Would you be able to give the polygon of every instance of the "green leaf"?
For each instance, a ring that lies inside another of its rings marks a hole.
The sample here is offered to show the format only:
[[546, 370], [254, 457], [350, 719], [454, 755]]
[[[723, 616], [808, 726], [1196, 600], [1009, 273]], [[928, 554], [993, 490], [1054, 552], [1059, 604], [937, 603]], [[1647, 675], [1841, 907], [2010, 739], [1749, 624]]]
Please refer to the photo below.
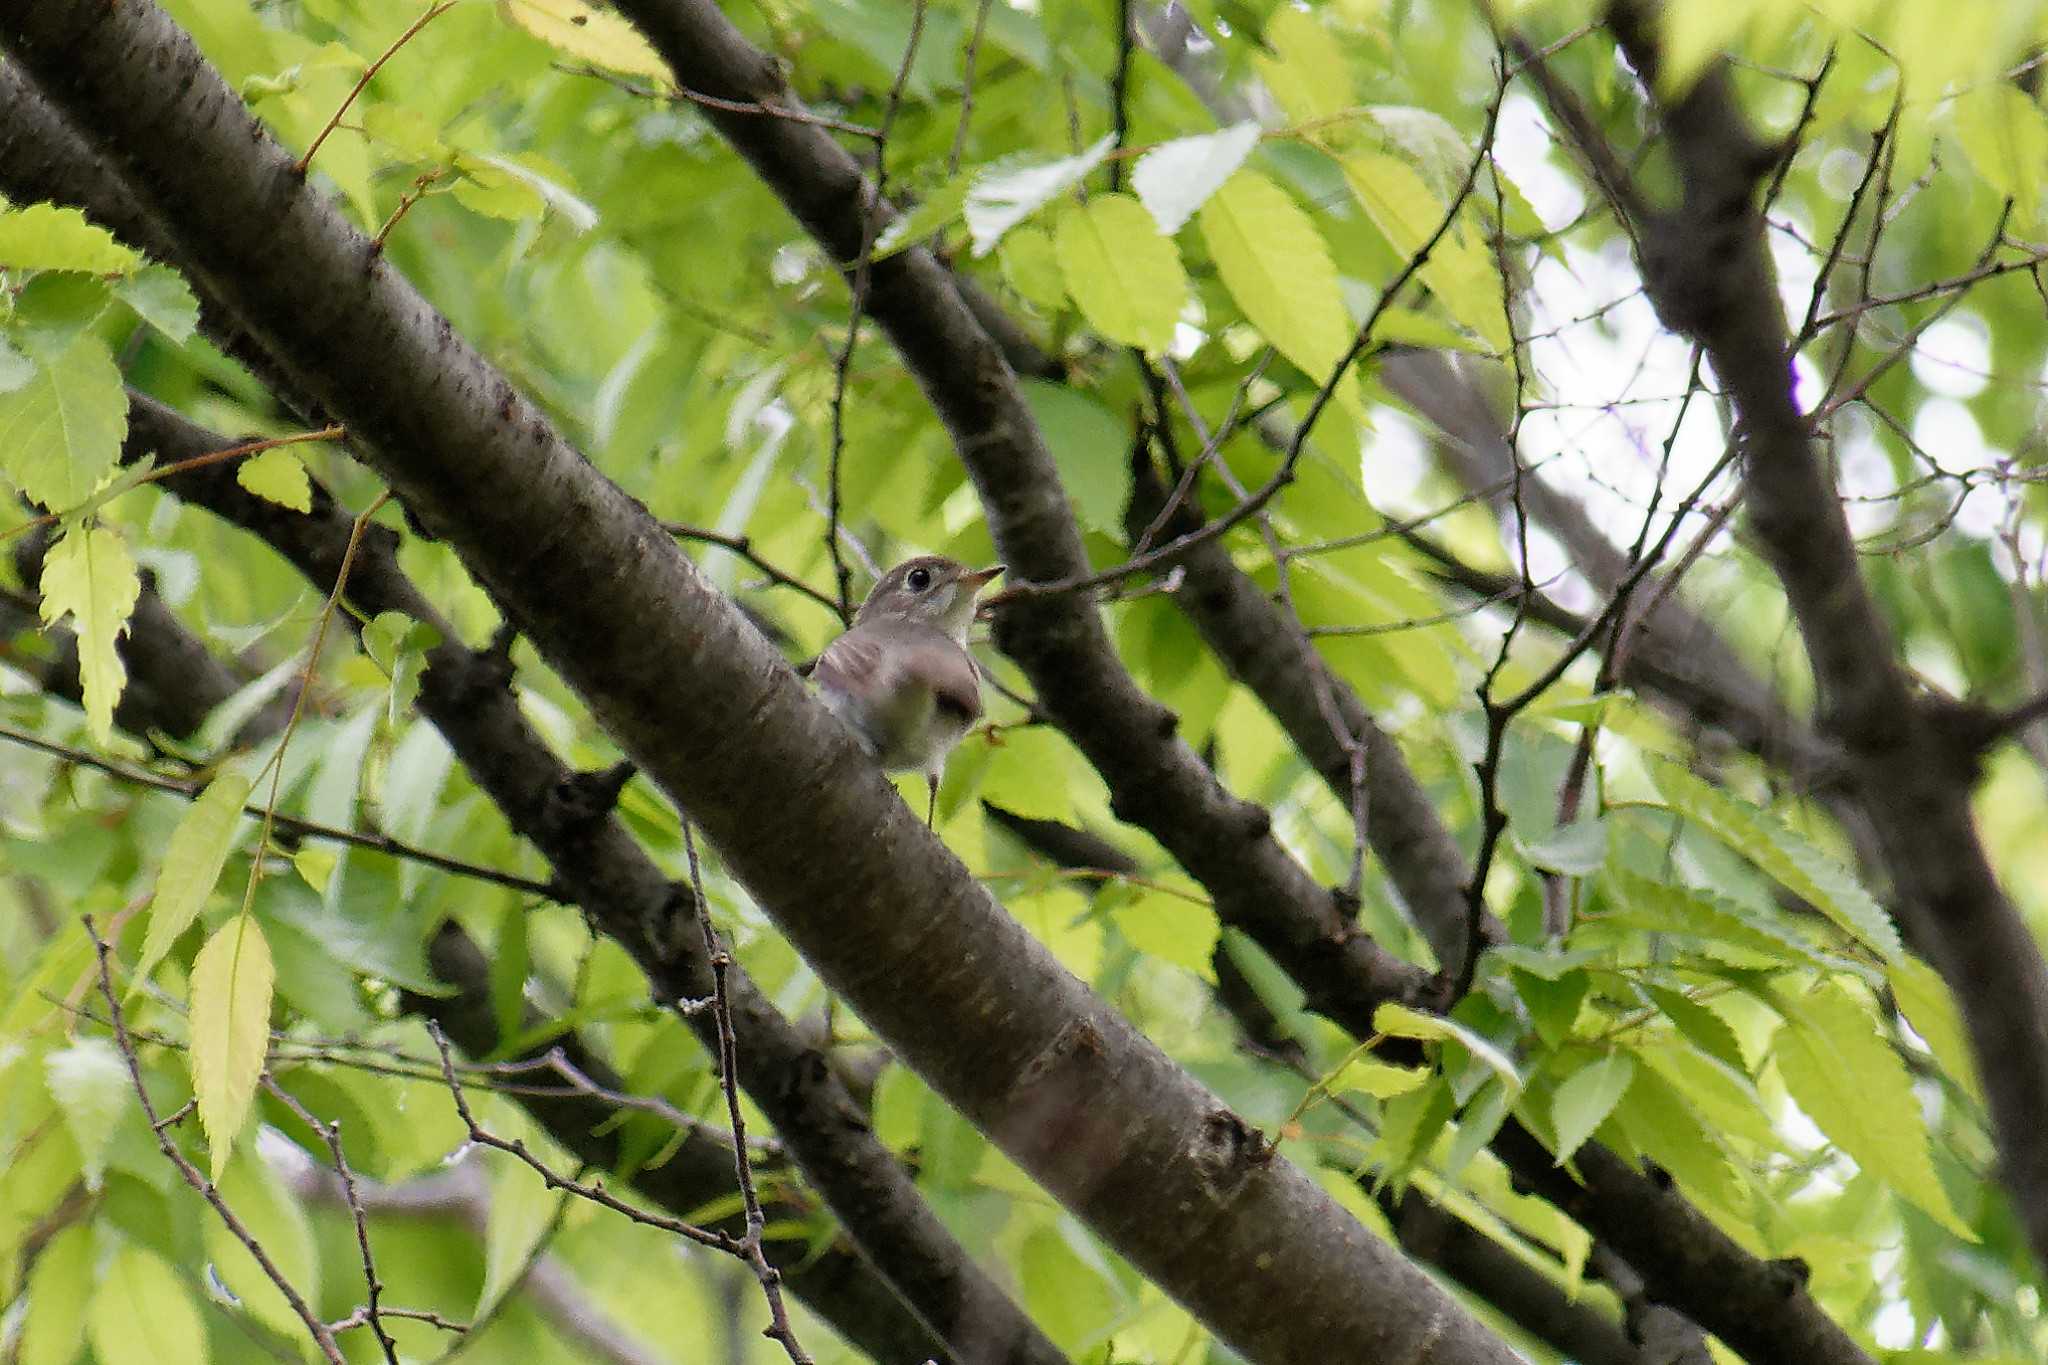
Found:
[[1235, 173], [1258, 144], [1262, 132], [1258, 124], [1247, 120], [1215, 133], [1185, 137], [1162, 143], [1138, 159], [1131, 174], [1131, 186], [1164, 235], [1175, 235], [1204, 203]]
[[84, 1346], [88, 1297], [97, 1281], [93, 1275], [94, 1239], [89, 1224], [75, 1222], [57, 1232], [38, 1255], [27, 1282], [28, 1307], [22, 1325], [17, 1365], [70, 1365]]
[[118, 533], [106, 526], [68, 527], [45, 557], [40, 580], [42, 622], [51, 626], [67, 619], [77, 638], [84, 708], [94, 740], [103, 745], [111, 740], [114, 710], [126, 682], [126, 672], [116, 642], [124, 634], [140, 593], [139, 570]]
[[1737, 1072], [1746, 1074], [1746, 1064], [1734, 1031], [1718, 1013], [1681, 992], [1654, 985], [1645, 985], [1645, 990], [1654, 1004], [1675, 1026], [1681, 1035], [1707, 1055], [1720, 1061]]
[[[1318, 384], [1325, 383], [1353, 341], [1354, 327], [1344, 307], [1337, 273], [1320, 231], [1289, 195], [1256, 171], [1240, 170], [1200, 210], [1198, 221], [1205, 244], [1228, 291], [1250, 321], [1282, 354]], [[1366, 417], [1354, 374], [1346, 374], [1336, 393], [1357, 419]]]
[[1386, 1099], [1411, 1092], [1427, 1082], [1434, 1073], [1430, 1068], [1395, 1066], [1366, 1057], [1358, 1057], [1339, 1068], [1327, 1081], [1325, 1088], [1333, 1093], [1349, 1090], [1359, 1091], [1378, 1099]]
[[152, 1365], [207, 1365], [208, 1353], [205, 1329], [195, 1302], [170, 1264], [154, 1252], [131, 1243], [116, 1254], [97, 1285], [87, 1317], [87, 1338], [97, 1359], [104, 1362], [148, 1362]]
[[1086, 528], [1114, 535], [1119, 532], [1130, 489], [1130, 428], [1094, 399], [1069, 385], [1027, 379], [1019, 382], [1079, 518]]
[[132, 1100], [131, 1079], [123, 1059], [113, 1045], [103, 1039], [86, 1037], [75, 1040], [69, 1047], [48, 1054], [44, 1060], [46, 1081], [51, 1095], [61, 1109], [78, 1147], [87, 1188], [95, 1193], [100, 1189], [108, 1145], [114, 1137], [117, 1122]]
[[881, 260], [938, 232], [961, 215], [974, 172], [964, 170], [930, 192], [911, 210], [893, 219], [876, 239], [872, 254], [872, 260]]
[[1770, 918], [1737, 903], [1693, 888], [1669, 886], [1612, 865], [1604, 875], [1609, 910], [1601, 917], [1604, 924], [1702, 940], [1707, 950], [1735, 956], [1737, 965], [1754, 961], [1755, 954], [1771, 960], [1787, 959], [1806, 965], [1819, 965], [1823, 960], [1806, 944]]
[[1934, 1169], [1928, 1134], [1904, 1064], [1884, 1039], [1884, 1026], [1872, 1010], [1838, 982], [1828, 981], [1807, 994], [1780, 991], [1776, 997], [1788, 1022], [1777, 1034], [1775, 1051], [1779, 1072], [1791, 1096], [1823, 1132], [1866, 1171], [1880, 1179], [1958, 1237], [1975, 1243], [1977, 1235], [1956, 1213]]
[[300, 457], [290, 449], [274, 448], [240, 461], [236, 471], [237, 482], [246, 490], [269, 501], [302, 513], [311, 512], [312, 496], [310, 478]]
[[389, 148], [399, 159], [409, 162], [441, 161], [447, 158], [447, 149], [434, 122], [419, 111], [403, 105], [376, 102], [363, 109], [362, 123], [366, 135]]
[[480, 1317], [489, 1312], [515, 1285], [531, 1254], [555, 1216], [560, 1196], [549, 1190], [538, 1174], [522, 1163], [509, 1160], [496, 1163], [492, 1176], [489, 1220], [485, 1238], [485, 1274], [474, 1316]]
[[1577, 821], [1557, 828], [1538, 839], [1525, 842], [1517, 836], [1515, 842], [1525, 858], [1536, 867], [1568, 876], [1583, 877], [1597, 871], [1606, 860], [1608, 830], [1605, 820], [1596, 817]]
[[167, 266], [150, 265], [115, 283], [114, 296], [175, 343], [182, 344], [195, 333], [199, 320], [199, 304], [182, 276]]
[[1212, 956], [1220, 933], [1220, 923], [1213, 909], [1191, 898], [1151, 887], [1111, 883], [1096, 898], [1097, 909], [1108, 909], [1109, 916], [1128, 942], [1147, 955], [1180, 967], [1211, 983], [1216, 979]]
[[1635, 1078], [1636, 1062], [1627, 1052], [1615, 1051], [1579, 1068], [1559, 1083], [1552, 1098], [1552, 1120], [1556, 1135], [1556, 1162], [1561, 1166], [1584, 1144], [1620, 1103]]
[[128, 271], [141, 262], [137, 254], [114, 239], [106, 230], [88, 222], [79, 210], [38, 202], [19, 209], [0, 211], [0, 268], [15, 270], [60, 270], [104, 275]]
[[576, 0], [499, 0], [499, 13], [506, 20], [570, 56], [622, 75], [643, 77], [666, 85], [672, 80], [667, 66], [646, 38], [626, 20], [614, 12], [595, 9]]
[[1745, 1189], [1728, 1156], [1681, 1092], [1653, 1069], [1641, 1067], [1612, 1115], [1628, 1143], [1669, 1172], [1691, 1196], [1729, 1213], [1741, 1213], [1746, 1207]]
[[151, 906], [149, 922], [133, 983], [140, 988], [177, 938], [194, 922], [216, 885], [235, 842], [235, 834], [252, 785], [247, 776], [227, 770], [213, 780], [187, 810], [168, 841]]
[[1889, 915], [1851, 873], [1767, 813], [1713, 787], [1674, 764], [1662, 763], [1654, 768], [1655, 781], [1672, 809], [1703, 827], [1889, 963], [1904, 951]]
[[1078, 155], [1048, 161], [1034, 158], [1008, 158], [983, 169], [968, 189], [963, 210], [976, 258], [988, 255], [1004, 234], [1083, 179], [1104, 159], [1114, 145], [1114, 137], [1108, 134]]
[[[282, 1187], [266, 1162], [251, 1150], [236, 1154], [220, 1181], [220, 1194], [267, 1253], [276, 1269], [308, 1303], [317, 1303], [320, 1285], [319, 1255], [310, 1221], [303, 1207]], [[242, 1306], [262, 1323], [285, 1337], [304, 1337], [304, 1324], [278, 1287], [243, 1244], [217, 1217], [205, 1219], [203, 1238], [207, 1254], [222, 1282], [242, 1301]]]
[[1121, 193], [1093, 196], [1086, 205], [1071, 208], [1061, 216], [1054, 242], [1069, 293], [1093, 326], [1109, 339], [1153, 352], [1163, 351], [1173, 338], [1176, 323], [1187, 295], [1187, 279], [1175, 245], [1161, 233], [1137, 199]]
[[1073, 791], [1069, 773], [1078, 759], [1064, 741], [1045, 726], [1005, 730], [995, 737], [972, 735], [962, 745], [985, 744], [991, 751], [978, 789], [981, 798], [1030, 819], [1073, 821]]
[[191, 1065], [198, 1112], [209, 1142], [213, 1180], [219, 1181], [250, 1109], [252, 1098], [267, 1055], [270, 1008], [275, 983], [273, 963], [263, 931], [252, 916], [239, 915], [223, 924], [202, 948], [195, 961], [190, 986]]
[[121, 376], [103, 340], [82, 330], [54, 353], [41, 355], [35, 375], [26, 383], [0, 396], [0, 467], [26, 497], [54, 511], [65, 511], [82, 504], [118, 459], [126, 428], [127, 404]]
[[1016, 228], [1006, 236], [1000, 248], [999, 261], [1004, 278], [1019, 295], [1041, 311], [1053, 314], [1063, 307], [1066, 299], [1066, 288], [1051, 238], [1043, 229], [1029, 225]]
[[1392, 1002], [1381, 1004], [1374, 1012], [1373, 1025], [1376, 1032], [1389, 1037], [1455, 1042], [1466, 1049], [1474, 1058], [1496, 1073], [1512, 1094], [1521, 1090], [1522, 1079], [1512, 1060], [1491, 1042], [1458, 1022], [1442, 1016], [1428, 1014]]
[[1887, 975], [1896, 1003], [1915, 1033], [1921, 1037], [1942, 1067], [1965, 1091], [1982, 1102], [1981, 1084], [1955, 999], [1937, 973], [1916, 955], [1904, 954], [1888, 965]]
[[1987, 184], [2013, 200], [2018, 223], [2039, 223], [2044, 177], [2048, 177], [2048, 118], [2033, 97], [2013, 84], [1991, 81], [1956, 98], [1955, 112], [1957, 131], [1964, 151]]

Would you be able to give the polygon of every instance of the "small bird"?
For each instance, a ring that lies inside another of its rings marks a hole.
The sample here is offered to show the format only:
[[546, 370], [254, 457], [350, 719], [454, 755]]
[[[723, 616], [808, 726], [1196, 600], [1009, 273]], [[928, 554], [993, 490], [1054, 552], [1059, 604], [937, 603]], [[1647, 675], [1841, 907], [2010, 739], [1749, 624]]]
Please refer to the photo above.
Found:
[[979, 671], [965, 644], [980, 589], [1005, 570], [1001, 564], [973, 572], [945, 556], [922, 556], [900, 563], [881, 577], [859, 608], [851, 627], [826, 647], [809, 671], [825, 703], [846, 722], [885, 771], [922, 771], [929, 788], [928, 825], [934, 820], [939, 779], [946, 757], [982, 714]]

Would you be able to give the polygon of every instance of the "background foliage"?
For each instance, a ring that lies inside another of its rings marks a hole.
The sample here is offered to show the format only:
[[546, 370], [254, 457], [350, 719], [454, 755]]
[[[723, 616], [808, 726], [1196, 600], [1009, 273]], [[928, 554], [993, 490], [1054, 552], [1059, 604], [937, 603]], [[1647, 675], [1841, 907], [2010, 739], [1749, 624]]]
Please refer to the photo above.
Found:
[[[120, 465], [129, 384], [240, 440], [302, 431], [263, 386], [207, 341], [187, 283], [68, 210], [18, 203], [1, 215], [0, 466], [44, 523], [13, 541], [0, 842], [0, 1342], [22, 1363], [289, 1359], [311, 1350], [298, 1315], [156, 1147], [100, 998], [85, 914], [117, 945], [119, 994], [157, 1112], [197, 1111], [169, 1130], [324, 1320], [347, 1318], [366, 1292], [349, 1209], [319, 1178], [332, 1153], [290, 1102], [339, 1127], [355, 1176], [380, 1191], [443, 1182], [427, 1213], [368, 1205], [386, 1301], [476, 1326], [389, 1323], [406, 1359], [609, 1360], [572, 1316], [606, 1318], [652, 1360], [777, 1359], [746, 1268], [548, 1188], [502, 1151], [442, 1163], [465, 1139], [416, 1002], [440, 992], [426, 948], [447, 918], [487, 947], [500, 1058], [574, 1034], [635, 1093], [722, 1123], [713, 1061], [619, 946], [543, 894], [237, 817], [244, 804], [545, 883], [550, 875], [413, 707], [432, 632], [393, 613], [351, 630], [262, 544]], [[1564, 637], [1523, 615], [1523, 583], [1590, 617], [1611, 594], [1564, 533], [1467, 480], [1371, 353], [1333, 387], [1283, 491], [1226, 537], [1235, 565], [1280, 598], [1397, 741], [1468, 854], [1481, 848], [1489, 804], [1507, 816], [1484, 896], [1509, 929], [1450, 1018], [1382, 1011], [1381, 1036], [1429, 1040], [1429, 1068], [1380, 1061], [1323, 1017], [1157, 845], [1114, 817], [1096, 771], [1031, 705], [1022, 675], [988, 649], [992, 722], [953, 757], [938, 832], [1035, 935], [1373, 1228], [1393, 1236], [1385, 1193], [1413, 1185], [1597, 1313], [1619, 1311], [1588, 1234], [1556, 1207], [1516, 1191], [1485, 1143], [1512, 1109], [1566, 1157], [1590, 1137], [1657, 1168], [1751, 1254], [1802, 1262], [1823, 1310], [1888, 1360], [2035, 1361], [2048, 1349], [2041, 1276], [1999, 1184], [1977, 1076], [1950, 991], [1894, 928], [1886, 887], [1809, 775], [1770, 765], [1588, 656], [1550, 677]], [[1214, 455], [1195, 496], [1221, 518], [1284, 467], [1289, 437], [1366, 318], [1378, 343], [1455, 354], [1528, 465], [1625, 546], [1698, 542], [1680, 597], [1798, 712], [1813, 692], [1776, 577], [1729, 510], [1728, 413], [1686, 341], [1660, 328], [1630, 264], [1629, 239], [1519, 73], [1479, 5], [1352, 0], [1309, 8], [1198, 0], [1167, 16], [1064, 1], [764, 0], [730, 10], [823, 118], [886, 133], [879, 175], [908, 211], [873, 251], [930, 239], [1021, 322], [1059, 372], [1024, 382], [1098, 567], [1128, 558], [1134, 422], [1148, 413], [1182, 456]], [[660, 516], [797, 660], [841, 628], [835, 599], [911, 551], [993, 558], [979, 503], [916, 383], [849, 307], [855, 294], [619, 17], [562, 0], [444, 5], [347, 99], [416, 12], [352, 0], [172, 0], [167, 6], [286, 145], [320, 144], [311, 169], [400, 269], [611, 477]], [[2038, 485], [2047, 121], [2033, 92], [2042, 6], [1750, 2], [1670, 8], [1666, 89], [1732, 52], [1737, 93], [1767, 136], [1793, 139], [1768, 210], [1785, 309], [1811, 326], [1798, 364], [1883, 613], [1927, 690], [2011, 708], [2048, 686]], [[873, 1123], [950, 1229], [1077, 1359], [1182, 1361], [1233, 1358], [870, 1041], [715, 862], [703, 873], [717, 924], [754, 980], [871, 1083]], [[1323, 883], [1356, 888], [1361, 928], [1417, 962], [1441, 967], [1374, 857], [1353, 875], [1354, 814], [1172, 604], [1133, 577], [1103, 603], [1124, 663]], [[123, 713], [123, 635], [145, 589], [237, 671], [242, 685], [189, 733]], [[2037, 933], [2048, 920], [2042, 738], [1990, 751], [1974, 809], [2002, 884]], [[1619, 146], [1642, 140], [1644, 97], [1587, 3], [1504, 6]], [[379, 485], [335, 443], [301, 443], [247, 457], [241, 484], [283, 505], [310, 505], [309, 471], [353, 514], [376, 507]], [[471, 646], [500, 623], [454, 556], [384, 504], [403, 565]], [[574, 694], [519, 646], [521, 708], [575, 768], [601, 770], [620, 756]], [[466, 1083], [480, 1121], [566, 1174], [578, 1166], [484, 1069]], [[1064, 869], [990, 809], [1106, 832], [1124, 858]], [[689, 875], [677, 813], [634, 782], [619, 811], [668, 876]], [[795, 1189], [769, 1236], [825, 1246], [831, 1219]], [[668, 1121], [623, 1113], [632, 1165], [667, 1159]], [[820, 1358], [858, 1358], [800, 1306], [796, 1331]], [[1251, 1041], [1219, 985], [1250, 992], [1271, 1031]], [[1548, 681], [1502, 732], [1481, 702]], [[76, 635], [75, 693], [62, 698], [60, 644], [33, 617]], [[1679, 175], [1654, 145], [1634, 170], [1656, 192]], [[543, 1263], [574, 1288], [567, 1305], [520, 1281]], [[197, 801], [132, 780], [144, 768], [192, 785]], [[1490, 1315], [1534, 1360], [1560, 1351]]]

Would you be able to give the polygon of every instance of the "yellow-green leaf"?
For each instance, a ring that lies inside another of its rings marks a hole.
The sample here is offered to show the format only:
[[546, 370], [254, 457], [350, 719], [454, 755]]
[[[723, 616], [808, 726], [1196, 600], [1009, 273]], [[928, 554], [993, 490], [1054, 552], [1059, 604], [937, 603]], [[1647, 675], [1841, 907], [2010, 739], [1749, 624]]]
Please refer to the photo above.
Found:
[[2039, 222], [2044, 183], [2048, 183], [2048, 118], [2032, 96], [2005, 81], [1991, 81], [1958, 97], [1955, 115], [1959, 139], [1972, 164], [1990, 187], [2013, 199], [2017, 222], [2022, 226]]
[[[1345, 156], [1340, 164], [1356, 198], [1397, 255], [1407, 259], [1421, 250], [1442, 223], [1446, 205], [1429, 187], [1419, 171], [1402, 159], [1383, 153], [1366, 152]], [[1437, 238], [1418, 274], [1452, 316], [1497, 351], [1505, 351], [1509, 342], [1499, 283], [1493, 263], [1478, 238], [1463, 236], [1456, 224]]]
[[1109, 339], [1157, 353], [1170, 343], [1187, 291], [1187, 280], [1176, 246], [1164, 236], [1138, 200], [1126, 194], [1102, 194], [1066, 212], [1059, 221], [1054, 247], [1068, 290], [1087, 319]]
[[508, 21], [571, 56], [624, 75], [640, 76], [666, 84], [671, 79], [668, 67], [640, 32], [615, 12], [595, 9], [577, 0], [499, 0], [500, 13]]
[[89, 332], [79, 332], [61, 349], [40, 357], [33, 377], [0, 397], [0, 468], [27, 497], [55, 511], [65, 511], [82, 504], [117, 460], [126, 429], [127, 404], [121, 376], [103, 340]]
[[1779, 998], [1788, 1022], [1776, 1037], [1778, 1069], [1790, 1095], [1828, 1137], [1862, 1167], [1958, 1236], [1973, 1242], [1979, 1239], [1953, 1208], [1935, 1170], [1925, 1125], [1904, 1064], [1883, 1038], [1884, 1027], [1873, 1011], [1837, 982], [1829, 981], [1808, 994], [1781, 993]]
[[97, 1359], [106, 1362], [148, 1362], [152, 1365], [206, 1365], [208, 1354], [206, 1333], [196, 1305], [175, 1270], [158, 1254], [131, 1243], [115, 1256], [95, 1289], [86, 1321], [87, 1337]]
[[[219, 1182], [222, 1196], [267, 1253], [279, 1273], [308, 1303], [319, 1302], [319, 1256], [310, 1222], [302, 1206], [283, 1189], [265, 1161], [251, 1152], [242, 1152], [231, 1161]], [[241, 1300], [244, 1308], [267, 1326], [288, 1337], [304, 1335], [304, 1324], [277, 1286], [244, 1245], [218, 1218], [207, 1218], [203, 1235], [207, 1254], [221, 1280]]]
[[77, 638], [83, 702], [91, 732], [98, 743], [105, 744], [111, 739], [113, 712], [127, 679], [116, 644], [125, 632], [141, 590], [137, 566], [119, 535], [106, 526], [70, 527], [46, 554], [40, 580], [42, 621], [49, 626], [67, 619]]
[[1914, 1031], [1921, 1037], [1945, 1071], [1976, 1099], [1982, 1100], [1981, 1084], [1954, 997], [1936, 972], [1917, 956], [1905, 953], [1888, 965], [1887, 974], [1895, 1000]]
[[289, 449], [275, 448], [241, 461], [236, 472], [238, 483], [248, 491], [267, 500], [303, 513], [311, 512], [311, 483], [303, 462]]
[[267, 1055], [269, 1013], [276, 978], [267, 941], [254, 917], [242, 914], [222, 925], [202, 948], [195, 961], [190, 986], [191, 1061], [198, 1112], [209, 1142], [213, 1179], [220, 1180], [235, 1140], [248, 1116], [254, 1091]]
[[1499, 1076], [1510, 1094], [1521, 1090], [1522, 1079], [1512, 1060], [1494, 1044], [1469, 1028], [1446, 1017], [1424, 1013], [1396, 1003], [1380, 1004], [1374, 1014], [1373, 1025], [1376, 1032], [1389, 1037], [1450, 1041], [1461, 1045], [1475, 1058]]
[[1276, 55], [1254, 57], [1254, 65], [1260, 77], [1293, 122], [1305, 123], [1340, 113], [1355, 103], [1349, 65], [1331, 36], [1310, 12], [1282, 5], [1267, 22], [1262, 37]]
[[1108, 906], [1109, 916], [1126, 939], [1142, 953], [1181, 967], [1212, 983], [1215, 979], [1213, 956], [1221, 925], [1213, 909], [1186, 893], [1175, 894], [1167, 890], [1123, 884], [1107, 886], [1098, 898], [1098, 906]]
[[1618, 1050], [1577, 1069], [1557, 1086], [1552, 1099], [1552, 1119], [1556, 1134], [1556, 1162], [1561, 1165], [1569, 1159], [1619, 1104], [1636, 1076], [1635, 1058]]
[[153, 265], [131, 274], [114, 285], [114, 296], [175, 343], [183, 343], [196, 331], [199, 320], [199, 304], [182, 276], [167, 266]]
[[19, 270], [66, 270], [97, 274], [110, 274], [128, 271], [141, 262], [137, 254], [114, 239], [106, 230], [86, 221], [82, 212], [44, 202], [0, 213], [0, 268]]
[[234, 837], [251, 785], [247, 777], [235, 772], [224, 772], [212, 781], [185, 813], [169, 839], [150, 908], [150, 918], [134, 980], [138, 986], [145, 981], [176, 939], [196, 918], [217, 883], [226, 860], [234, 845]]
[[1004, 278], [1017, 293], [1034, 306], [1047, 313], [1057, 312], [1064, 304], [1066, 297], [1065, 283], [1051, 238], [1043, 229], [1027, 225], [1011, 230], [1000, 246], [999, 260]]
[[1332, 1093], [1355, 1089], [1380, 1100], [1411, 1092], [1426, 1082], [1434, 1073], [1427, 1067], [1401, 1067], [1365, 1058], [1358, 1058], [1346, 1064], [1329, 1080], [1327, 1087]]
[[28, 1308], [23, 1320], [19, 1349], [19, 1365], [69, 1365], [83, 1348], [88, 1300], [93, 1288], [93, 1233], [86, 1223], [73, 1223], [55, 1234], [37, 1257], [27, 1283]]
[[[1287, 358], [1317, 383], [1325, 383], [1352, 342], [1355, 330], [1342, 302], [1338, 275], [1323, 237], [1309, 216], [1280, 188], [1259, 172], [1241, 169], [1202, 207], [1198, 219], [1203, 239], [1228, 291], [1251, 323]], [[1367, 417], [1352, 374], [1346, 374], [1336, 395], [1362, 423]]]
[[491, 1182], [490, 1214], [485, 1239], [485, 1273], [475, 1316], [487, 1314], [516, 1283], [535, 1246], [554, 1217], [560, 1196], [548, 1189], [537, 1173], [522, 1163], [509, 1160], [496, 1165]]

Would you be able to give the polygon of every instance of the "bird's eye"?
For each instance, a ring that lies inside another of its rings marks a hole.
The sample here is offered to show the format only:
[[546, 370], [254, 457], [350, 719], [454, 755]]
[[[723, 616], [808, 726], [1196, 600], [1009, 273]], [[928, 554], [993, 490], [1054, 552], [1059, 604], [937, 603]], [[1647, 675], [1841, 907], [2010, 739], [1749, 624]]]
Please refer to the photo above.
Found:
[[930, 571], [922, 567], [918, 567], [911, 570], [906, 576], [905, 583], [912, 592], [923, 592], [929, 588], [932, 580]]

